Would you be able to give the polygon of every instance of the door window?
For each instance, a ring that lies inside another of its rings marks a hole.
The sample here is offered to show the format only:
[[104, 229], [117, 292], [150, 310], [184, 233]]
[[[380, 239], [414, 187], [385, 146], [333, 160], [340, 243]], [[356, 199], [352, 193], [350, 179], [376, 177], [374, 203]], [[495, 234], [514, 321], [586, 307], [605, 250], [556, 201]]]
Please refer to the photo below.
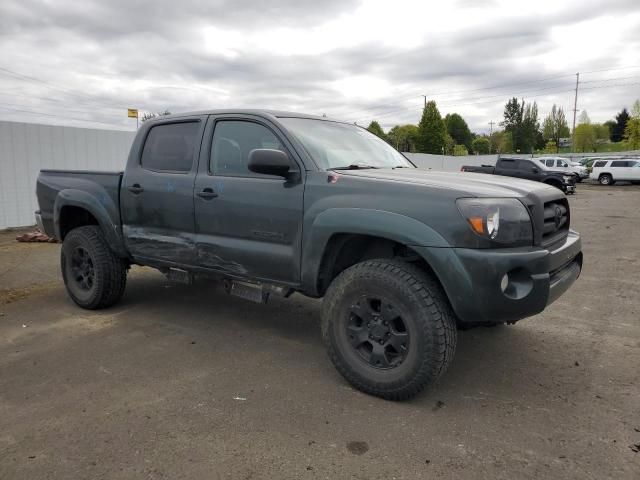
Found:
[[626, 161], [613, 161], [611, 165], [611, 167], [626, 167], [628, 166]]
[[200, 126], [200, 122], [183, 122], [179, 123], [163, 124], [152, 127], [148, 134], [142, 151], [141, 164], [143, 168], [156, 171], [184, 173], [191, 170], [196, 150], [197, 139]]
[[554, 167], [554, 160], [550, 159], [552, 160], [546, 160], [546, 166], [549, 167]]
[[272, 131], [260, 124], [248, 121], [224, 120], [216, 123], [213, 137], [210, 162], [210, 172], [216, 175], [227, 176], [258, 177], [273, 178], [272, 176], [259, 174], [249, 171], [248, 166], [248, 160], [250, 152], [255, 149], [275, 149], [285, 151], [281, 143]]

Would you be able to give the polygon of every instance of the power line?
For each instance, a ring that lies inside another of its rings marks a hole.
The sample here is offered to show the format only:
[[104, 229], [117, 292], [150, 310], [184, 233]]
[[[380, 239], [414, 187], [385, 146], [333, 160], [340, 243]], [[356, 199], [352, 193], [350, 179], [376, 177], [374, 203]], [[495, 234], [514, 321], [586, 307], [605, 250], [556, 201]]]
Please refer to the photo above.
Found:
[[[540, 83], [555, 79], [572, 77], [576, 74], [565, 74], [561, 75], [551, 76], [534, 80], [483, 87], [479, 88], [453, 91], [445, 91], [430, 93], [428, 97], [447, 96], [456, 95], [462, 93], [471, 93], [476, 92], [530, 84], [536, 83]], [[361, 112], [368, 112], [380, 108], [396, 105], [398, 102], [376, 105], [371, 107], [359, 109], [345, 114], [347, 116]], [[583, 74], [596, 73], [629, 69], [640, 69], [640, 66], [627, 66], [623, 67], [611, 68], [582, 72]], [[611, 79], [593, 80], [589, 81], [589, 83], [604, 81], [616, 80], [626, 78], [636, 78], [634, 77], [620, 77]], [[417, 95], [409, 97], [404, 97], [398, 101], [404, 101], [416, 98], [425, 95]]]
[[[494, 102], [493, 98], [498, 97], [502, 97], [504, 95], [490, 96], [493, 99], [474, 102], [452, 103], [439, 104], [439, 107], [449, 107], [474, 105]], [[413, 111], [421, 109], [421, 107], [412, 106], [378, 114], [366, 118], [380, 118], [401, 111]], [[582, 88], [581, 90], [592, 90], [615, 87], [640, 85], [640, 81], [635, 83], [629, 83], [606, 85]], [[532, 95], [526, 95], [527, 98], [534, 98], [564, 93], [574, 92], [574, 89], [570, 89], [566, 90], [553, 91], [545, 93]], [[515, 96], [520, 94], [514, 93], [505, 93], [504, 97]], [[545, 90], [547, 89], [532, 90], [537, 91]], [[490, 97], [477, 97], [479, 98], [488, 98]], [[562, 88], [559, 85], [557, 88]]]
[[111, 126], [122, 127], [122, 125], [110, 123], [94, 120], [83, 119], [81, 118], [64, 116], [42, 112], [35, 111], [22, 109], [11, 108], [0, 105], [0, 108], [7, 110], [11, 112], [22, 113], [44, 116], [51, 117], [59, 118], [67, 120], [72, 120], [84, 122], [102, 124]]
[[75, 97], [81, 99], [89, 100], [95, 103], [103, 106], [107, 106], [111, 108], [117, 108], [112, 105], [106, 103], [95, 99], [88, 95], [84, 94], [80, 94], [76, 92], [32, 76], [25, 75], [6, 68], [0, 67], [0, 74], [8, 75], [18, 80], [35, 82], [46, 86], [46, 87]]

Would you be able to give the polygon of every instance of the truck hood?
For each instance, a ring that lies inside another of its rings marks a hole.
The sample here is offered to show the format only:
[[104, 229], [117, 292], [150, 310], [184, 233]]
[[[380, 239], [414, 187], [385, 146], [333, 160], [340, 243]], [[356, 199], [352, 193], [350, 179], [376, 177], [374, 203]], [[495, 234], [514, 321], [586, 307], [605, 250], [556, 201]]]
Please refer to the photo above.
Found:
[[460, 196], [491, 197], [526, 197], [533, 193], [544, 193], [543, 197], [560, 191], [554, 187], [538, 182], [490, 174], [429, 171], [419, 169], [373, 169], [340, 171], [339, 174], [373, 180], [424, 185], [428, 187], [454, 190], [460, 192]]

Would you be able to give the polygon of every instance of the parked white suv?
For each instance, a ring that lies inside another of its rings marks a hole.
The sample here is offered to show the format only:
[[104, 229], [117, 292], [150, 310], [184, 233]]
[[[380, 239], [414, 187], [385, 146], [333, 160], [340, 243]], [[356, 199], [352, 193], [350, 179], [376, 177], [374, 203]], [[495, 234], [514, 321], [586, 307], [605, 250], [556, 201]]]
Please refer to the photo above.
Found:
[[598, 181], [603, 185], [612, 185], [617, 181], [629, 181], [633, 183], [640, 182], [640, 161], [632, 159], [614, 159], [612, 160], [598, 160], [593, 163], [590, 178]]
[[586, 167], [575, 162], [572, 162], [562, 157], [556, 157], [546, 156], [537, 158], [538, 161], [547, 167], [552, 170], [558, 170], [571, 172], [577, 174], [577, 181], [579, 182], [584, 179], [588, 178], [589, 175]]

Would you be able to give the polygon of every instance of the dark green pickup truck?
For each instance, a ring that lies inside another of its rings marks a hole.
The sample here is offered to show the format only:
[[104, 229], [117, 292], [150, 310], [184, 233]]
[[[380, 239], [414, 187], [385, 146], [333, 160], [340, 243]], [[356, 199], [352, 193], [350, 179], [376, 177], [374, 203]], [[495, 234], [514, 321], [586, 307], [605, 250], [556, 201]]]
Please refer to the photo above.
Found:
[[62, 242], [61, 261], [63, 277], [70, 297], [83, 308], [95, 309], [112, 306], [122, 297], [130, 264], [153, 266], [177, 281], [191, 282], [199, 274], [219, 278], [230, 293], [264, 303], [270, 295], [288, 296], [295, 291], [311, 297], [324, 297], [322, 332], [331, 359], [342, 375], [358, 389], [389, 399], [409, 398], [439, 378], [453, 358], [456, 342], [456, 327], [514, 322], [541, 312], [568, 289], [580, 274], [582, 263], [580, 234], [570, 229], [570, 207], [562, 191], [541, 183], [481, 174], [441, 173], [420, 170], [386, 143], [358, 126], [284, 111], [224, 110], [167, 116], [143, 124], [134, 141], [125, 171], [115, 173], [43, 170], [37, 182], [38, 222], [44, 231]]

